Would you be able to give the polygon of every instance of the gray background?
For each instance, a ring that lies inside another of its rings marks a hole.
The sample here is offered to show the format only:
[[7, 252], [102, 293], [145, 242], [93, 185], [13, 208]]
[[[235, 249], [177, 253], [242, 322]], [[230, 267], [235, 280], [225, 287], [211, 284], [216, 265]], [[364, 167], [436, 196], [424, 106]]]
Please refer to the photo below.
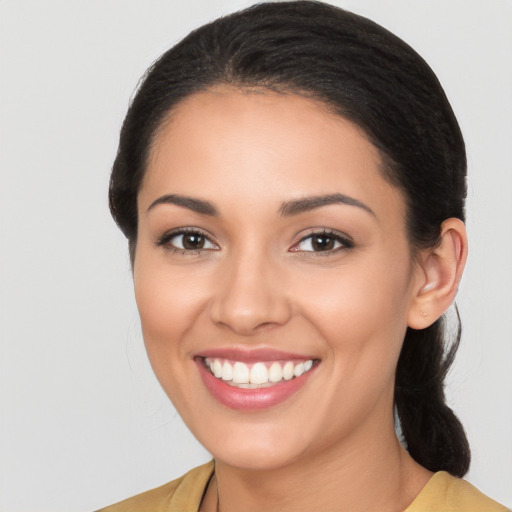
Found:
[[[138, 1], [134, 0], [0, 0], [0, 449], [0, 511], [87, 511], [166, 482], [209, 458], [182, 424], [153, 377], [144, 353], [134, 300], [125, 241], [109, 217], [106, 198], [109, 169], [115, 153], [119, 127], [137, 80], [152, 60], [197, 25], [251, 3], [243, 0]], [[470, 257], [458, 300], [465, 328], [461, 350], [449, 380], [448, 395], [467, 430], [473, 449], [473, 467], [467, 478], [496, 499], [512, 507], [512, 85], [512, 2], [508, 0], [392, 0], [342, 0], [332, 2], [373, 18], [405, 39], [431, 64], [444, 85], [465, 134], [469, 159], [469, 213]]]

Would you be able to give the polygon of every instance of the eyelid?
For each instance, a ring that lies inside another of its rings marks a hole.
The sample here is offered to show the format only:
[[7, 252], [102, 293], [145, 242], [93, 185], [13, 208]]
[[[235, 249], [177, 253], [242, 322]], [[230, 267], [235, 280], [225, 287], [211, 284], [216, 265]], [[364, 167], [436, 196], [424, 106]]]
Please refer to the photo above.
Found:
[[[220, 250], [219, 244], [214, 241], [214, 237], [201, 228], [190, 226], [172, 229], [159, 236], [155, 243], [157, 247], [167, 246], [166, 249], [179, 253], [192, 255], [202, 252]], [[342, 232], [328, 228], [311, 228], [296, 241], [290, 248], [290, 252], [295, 252], [307, 254], [309, 253], [317, 255], [327, 255], [335, 253], [341, 250], [353, 249], [354, 245], [352, 238]], [[204, 237], [215, 248], [185, 249], [174, 246], [169, 243], [172, 239], [181, 235], [186, 235], [188, 234], [196, 234]], [[324, 251], [304, 250], [297, 248], [301, 243], [315, 236], [322, 236], [332, 238], [341, 245], [332, 249], [328, 249]]]
[[[291, 252], [299, 252], [307, 254], [310, 253], [323, 256], [335, 253], [342, 250], [352, 249], [355, 245], [351, 237], [339, 231], [328, 228], [311, 228], [306, 234], [302, 235], [298, 241], [294, 243], [290, 249]], [[341, 246], [333, 249], [322, 251], [309, 251], [301, 250], [297, 248], [303, 241], [315, 236], [322, 236], [329, 237], [340, 243]]]
[[[212, 235], [200, 228], [190, 226], [184, 227], [175, 228], [165, 232], [163, 235], [159, 236], [155, 243], [156, 247], [162, 247], [166, 246], [167, 249], [181, 253], [192, 254], [196, 254], [200, 252], [218, 250], [219, 246], [213, 239]], [[169, 242], [178, 235], [197, 234], [202, 236], [215, 246], [215, 249], [207, 248], [195, 249], [197, 250], [189, 249], [183, 249], [173, 246]]]

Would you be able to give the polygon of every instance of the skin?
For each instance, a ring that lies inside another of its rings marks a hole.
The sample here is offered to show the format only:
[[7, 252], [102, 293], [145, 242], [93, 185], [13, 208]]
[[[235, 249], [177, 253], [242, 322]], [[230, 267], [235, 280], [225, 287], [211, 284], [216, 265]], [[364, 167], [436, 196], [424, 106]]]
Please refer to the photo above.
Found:
[[[221, 511], [375, 510], [404, 511], [432, 475], [409, 457], [396, 440], [393, 419], [394, 373], [407, 325], [419, 328], [433, 322], [450, 303], [466, 256], [462, 226], [453, 218], [444, 227], [442, 241], [435, 253], [413, 254], [405, 231], [405, 201], [402, 193], [382, 176], [380, 153], [354, 124], [327, 111], [320, 103], [300, 96], [218, 87], [186, 98], [171, 114], [156, 136], [138, 199], [139, 227], [134, 266], [134, 285], [147, 352], [157, 378], [191, 431], [216, 459], [216, 469], [201, 510], [216, 510], [218, 493]], [[228, 347], [271, 348], [313, 357], [320, 361], [304, 387], [280, 405], [257, 411], [235, 411], [217, 402], [203, 385], [194, 357], [203, 350]], [[324, 194], [345, 194], [366, 207], [339, 203], [326, 205], [293, 215], [281, 215], [282, 203]], [[181, 227], [195, 228], [208, 237], [201, 251], [180, 250], [181, 237], [176, 236], [159, 245], [164, 234]], [[154, 202], [170, 193], [211, 202], [219, 213], [215, 216], [199, 213], [183, 205]], [[305, 236], [327, 230], [350, 239], [353, 246], [337, 243], [332, 250], [315, 252]]]

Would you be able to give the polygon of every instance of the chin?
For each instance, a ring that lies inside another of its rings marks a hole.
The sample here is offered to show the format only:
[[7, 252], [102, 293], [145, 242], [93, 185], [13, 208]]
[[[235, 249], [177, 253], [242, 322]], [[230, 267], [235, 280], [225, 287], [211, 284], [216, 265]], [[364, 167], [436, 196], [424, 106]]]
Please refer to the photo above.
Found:
[[290, 466], [304, 457], [307, 452], [314, 450], [315, 438], [312, 431], [308, 436], [306, 429], [297, 429], [297, 425], [300, 425], [300, 419], [291, 422], [279, 422], [274, 419], [264, 422], [260, 417], [260, 421], [247, 421], [223, 423], [214, 421], [208, 422], [216, 426], [207, 430], [203, 422], [200, 429], [194, 428], [190, 429], [195, 433], [198, 440], [212, 455], [217, 461], [230, 466], [246, 470], [274, 470]]
[[[291, 451], [284, 451], [281, 447], [273, 445], [264, 447], [254, 445], [246, 442], [243, 446], [238, 445], [234, 445], [217, 450], [211, 450], [215, 460], [224, 464], [244, 470], [257, 471], [261, 470], [263, 471], [276, 470], [288, 466], [298, 458], [298, 454]], [[214, 453], [218, 451], [218, 454]]]

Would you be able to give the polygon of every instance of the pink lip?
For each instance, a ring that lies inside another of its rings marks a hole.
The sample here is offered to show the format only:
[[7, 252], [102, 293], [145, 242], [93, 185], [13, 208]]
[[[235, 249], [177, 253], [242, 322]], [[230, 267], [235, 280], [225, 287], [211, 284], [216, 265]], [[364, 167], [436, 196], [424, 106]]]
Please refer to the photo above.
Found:
[[[305, 385], [316, 366], [309, 371], [296, 378], [276, 384], [272, 386], [258, 389], [242, 389], [230, 385], [212, 375], [205, 365], [203, 359], [198, 357], [195, 361], [197, 365], [204, 384], [214, 398], [220, 403], [232, 409], [248, 411], [255, 411], [275, 406], [285, 401]], [[266, 358], [262, 358], [258, 361], [265, 360], [269, 360]]]
[[315, 357], [299, 355], [287, 352], [265, 348], [247, 348], [233, 347], [231, 348], [211, 349], [197, 354], [197, 357], [206, 358], [217, 358], [248, 363], [252, 363], [262, 361], [305, 361], [311, 359], [315, 359]]

